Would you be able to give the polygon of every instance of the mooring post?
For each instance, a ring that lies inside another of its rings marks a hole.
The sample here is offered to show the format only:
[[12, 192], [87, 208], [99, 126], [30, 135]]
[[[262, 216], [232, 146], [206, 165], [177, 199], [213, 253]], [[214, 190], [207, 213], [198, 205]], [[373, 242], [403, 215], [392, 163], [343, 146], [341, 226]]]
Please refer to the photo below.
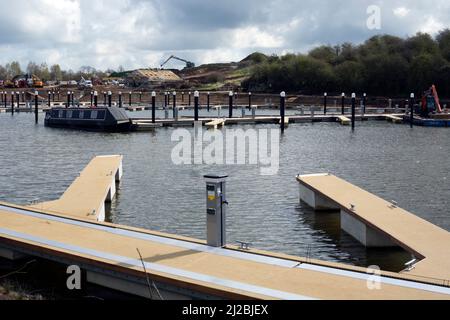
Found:
[[7, 93], [5, 90], [4, 95], [4, 103], [5, 111], [6, 113], [7, 105]]
[[248, 109], [251, 110], [252, 106], [252, 94], [250, 91], [248, 94]]
[[108, 91], [108, 106], [111, 107], [112, 107], [112, 92], [110, 91]]
[[207, 95], [207, 110], [209, 113], [210, 109], [210, 92], [208, 92]]
[[156, 109], [156, 93], [154, 90], [151, 95], [152, 95], [152, 123], [155, 123]]
[[92, 91], [91, 90], [90, 97], [90, 105], [92, 109], [93, 106], [94, 92]]
[[[177, 115], [177, 112], [176, 107], [177, 109], [176, 102], [176, 91], [173, 91], [173, 117], [174, 119]], [[170, 96], [171, 95], [167, 96], [170, 97]]]
[[14, 106], [15, 108], [14, 103], [14, 99], [15, 93], [13, 92], [15, 91], [11, 92], [11, 105], [12, 109], [11, 110], [13, 116], [14, 114]]
[[199, 91], [195, 91], [194, 94], [194, 120], [197, 121], [199, 120]]
[[35, 91], [35, 97], [34, 101], [35, 105], [35, 123], [38, 124], [38, 91]]
[[130, 90], [129, 95], [129, 105], [131, 108], [132, 102], [132, 93]]
[[189, 92], [188, 95], [189, 96], [188, 99], [188, 105], [190, 108], [191, 104], [191, 92]]
[[324, 95], [324, 115], [328, 114], [327, 113], [327, 92], [325, 92]]
[[142, 92], [139, 92], [139, 100], [141, 104], [142, 101]]
[[20, 110], [19, 110], [20, 108], [20, 92], [16, 92], [17, 109], [18, 113]]
[[98, 106], [98, 92], [96, 91], [94, 91], [94, 107], [97, 108]]
[[71, 97], [69, 96], [71, 96], [71, 92], [69, 90], [67, 93], [67, 103], [66, 108], [69, 108], [70, 106], [71, 101]]
[[363, 95], [363, 106], [362, 115], [364, 116], [366, 112], [366, 103], [367, 95], [365, 92]]
[[285, 130], [285, 100], [286, 94], [283, 90], [280, 94], [280, 116], [281, 120], [280, 121], [281, 133], [283, 134]]
[[230, 91], [229, 94], [229, 118], [232, 118], [233, 116], [233, 95], [234, 97], [233, 91]]
[[351, 118], [352, 124], [352, 130], [356, 129], [355, 128], [355, 124], [356, 110], [356, 94], [354, 93], [352, 93], [352, 120]]
[[343, 116], [345, 113], [345, 93], [342, 93], [342, 102], [341, 107], [342, 111], [341, 112]]
[[51, 93], [52, 92], [48, 91], [48, 104], [49, 108], [51, 105]]
[[73, 107], [75, 105], [74, 100], [74, 93], [72, 90], [71, 95], [71, 101]]
[[410, 108], [410, 128], [413, 128], [414, 120], [414, 101], [415, 97], [414, 93], [411, 93], [410, 96], [409, 106]]
[[119, 104], [119, 108], [122, 108], [123, 107], [122, 96], [122, 92], [119, 91], [118, 94]]
[[55, 102], [55, 91], [52, 91], [52, 102]]

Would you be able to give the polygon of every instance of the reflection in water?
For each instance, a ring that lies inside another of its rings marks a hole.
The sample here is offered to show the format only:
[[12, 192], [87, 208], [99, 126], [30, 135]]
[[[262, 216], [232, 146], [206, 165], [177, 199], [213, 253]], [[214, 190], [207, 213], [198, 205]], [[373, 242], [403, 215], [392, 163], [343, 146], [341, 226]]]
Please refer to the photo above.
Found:
[[[33, 200], [45, 201], [58, 198], [94, 155], [124, 154], [124, 173], [117, 199], [111, 206], [110, 222], [205, 239], [205, 207], [203, 174], [225, 171], [230, 177], [228, 181], [228, 197], [227, 236], [230, 243], [245, 241], [260, 249], [364, 266], [375, 264], [394, 270], [400, 270], [410, 256], [397, 249], [367, 250], [339, 229], [339, 215], [335, 213], [317, 214], [299, 203], [298, 185], [294, 177], [299, 174], [330, 172], [388, 200], [394, 199], [402, 207], [450, 231], [449, 205], [450, 137], [446, 128], [414, 128], [382, 122], [359, 122], [354, 133], [348, 128], [332, 123], [296, 124], [290, 126], [281, 140], [279, 173], [274, 176], [261, 176], [258, 166], [175, 166], [171, 161], [171, 152], [176, 142], [171, 142], [172, 128], [162, 128], [153, 133], [110, 134], [46, 128], [41, 123], [35, 126], [33, 114], [0, 114], [0, 161], [0, 200], [16, 203], [28, 203]], [[131, 114], [136, 117], [149, 116], [148, 112]], [[257, 128], [274, 128], [276, 125], [261, 125]], [[240, 128], [255, 128], [251, 124]], [[183, 111], [188, 115], [193, 111]]]

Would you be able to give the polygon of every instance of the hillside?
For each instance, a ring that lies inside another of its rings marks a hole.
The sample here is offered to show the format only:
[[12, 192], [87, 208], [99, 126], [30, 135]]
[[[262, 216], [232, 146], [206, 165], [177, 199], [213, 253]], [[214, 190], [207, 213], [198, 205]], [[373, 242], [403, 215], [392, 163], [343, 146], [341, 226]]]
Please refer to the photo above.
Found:
[[176, 73], [187, 81], [187, 87], [195, 87], [201, 90], [226, 90], [241, 87], [242, 82], [246, 81], [250, 76], [252, 67], [257, 64], [265, 61], [269, 58], [261, 53], [253, 53], [239, 62], [207, 64], [203, 65], [194, 68], [182, 70]]

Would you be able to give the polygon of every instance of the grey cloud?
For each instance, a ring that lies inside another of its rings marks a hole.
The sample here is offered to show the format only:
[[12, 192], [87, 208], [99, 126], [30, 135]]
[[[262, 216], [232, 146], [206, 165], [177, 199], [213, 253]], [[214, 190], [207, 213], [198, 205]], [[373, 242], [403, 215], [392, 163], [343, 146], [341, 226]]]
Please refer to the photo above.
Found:
[[[76, 69], [83, 65], [92, 65], [97, 68], [116, 67], [120, 65], [130, 68], [152, 65], [156, 67], [164, 58], [173, 53], [199, 63], [239, 59], [256, 50], [268, 53], [280, 53], [287, 49], [291, 51], [303, 51], [317, 44], [334, 44], [348, 41], [358, 43], [376, 34], [385, 33], [401, 36], [413, 35], [425, 25], [449, 27], [450, 7], [448, 0], [436, 0], [431, 7], [429, 1], [394, 0], [390, 1], [368, 0], [327, 1], [323, 0], [269, 0], [265, 1], [245, 0], [212, 1], [204, 0], [59, 0], [60, 10], [55, 12], [49, 0], [36, 0], [32, 7], [27, 0], [0, 0], [0, 20], [2, 24], [0, 31], [0, 64], [18, 58], [24, 65], [30, 60], [39, 62], [57, 57], [62, 66]], [[367, 7], [372, 4], [380, 6], [382, 15], [382, 30], [370, 30], [366, 27]], [[38, 23], [34, 21], [24, 21], [20, 17], [29, 16], [34, 10], [45, 23], [44, 31], [40, 32]], [[80, 11], [79, 30], [74, 12], [64, 14], [64, 4]], [[403, 6], [410, 12], [404, 17], [395, 16], [393, 10]], [[241, 43], [245, 38], [254, 46], [249, 48]], [[74, 34], [73, 42], [66, 42], [67, 34]], [[66, 22], [74, 17], [73, 25]], [[238, 33], [244, 39], [235, 39]], [[21, 12], [17, 17], [13, 12]]]

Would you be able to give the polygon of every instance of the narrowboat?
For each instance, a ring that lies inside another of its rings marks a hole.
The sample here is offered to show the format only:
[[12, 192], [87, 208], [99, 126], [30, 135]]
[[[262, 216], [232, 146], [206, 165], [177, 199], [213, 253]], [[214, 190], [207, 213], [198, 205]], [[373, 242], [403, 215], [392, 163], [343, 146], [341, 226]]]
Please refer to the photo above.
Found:
[[95, 131], [118, 132], [127, 132], [132, 130], [132, 122], [124, 110], [117, 107], [80, 108], [72, 108], [56, 107], [46, 111], [45, 122], [45, 126], [51, 127], [77, 129]]

